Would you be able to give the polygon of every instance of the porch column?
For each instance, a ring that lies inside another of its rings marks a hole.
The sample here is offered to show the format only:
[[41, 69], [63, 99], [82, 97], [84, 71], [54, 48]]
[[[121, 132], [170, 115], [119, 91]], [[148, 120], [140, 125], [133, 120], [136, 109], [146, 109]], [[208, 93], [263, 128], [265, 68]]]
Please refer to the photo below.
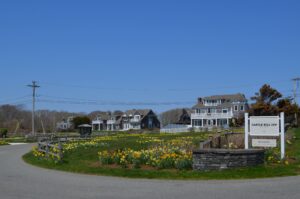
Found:
[[201, 125], [202, 128], [204, 126], [203, 119], [200, 120], [202, 120]]

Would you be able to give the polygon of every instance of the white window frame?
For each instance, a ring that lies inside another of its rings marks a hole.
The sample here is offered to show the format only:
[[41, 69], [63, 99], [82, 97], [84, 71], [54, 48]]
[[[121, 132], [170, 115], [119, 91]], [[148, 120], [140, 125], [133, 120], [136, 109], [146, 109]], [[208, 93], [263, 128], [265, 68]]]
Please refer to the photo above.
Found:
[[234, 105], [234, 111], [238, 111], [238, 105]]
[[242, 111], [246, 110], [244, 109], [244, 105], [241, 105], [240, 108], [241, 112]]

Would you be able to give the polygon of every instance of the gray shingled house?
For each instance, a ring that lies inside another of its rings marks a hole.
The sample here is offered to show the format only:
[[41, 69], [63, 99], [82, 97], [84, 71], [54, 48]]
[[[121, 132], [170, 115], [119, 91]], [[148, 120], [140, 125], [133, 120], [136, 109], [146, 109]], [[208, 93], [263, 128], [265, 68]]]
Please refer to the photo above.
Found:
[[239, 94], [221, 95], [217, 95], [199, 98], [197, 104], [193, 107], [193, 111], [191, 115], [191, 126], [196, 128], [219, 127], [228, 127], [231, 120], [237, 118], [243, 117], [244, 112], [248, 110], [247, 100], [244, 94], [238, 93]]
[[100, 131], [101, 130], [120, 130], [122, 126], [121, 123], [122, 113], [101, 112], [97, 116], [92, 122], [92, 129]]
[[126, 130], [135, 129], [137, 130], [142, 129], [156, 129], [160, 128], [160, 122], [158, 119], [156, 114], [150, 109], [138, 109], [140, 110], [132, 109], [134, 110], [129, 110], [127, 111], [123, 114], [121, 124], [122, 122], [122, 130]]

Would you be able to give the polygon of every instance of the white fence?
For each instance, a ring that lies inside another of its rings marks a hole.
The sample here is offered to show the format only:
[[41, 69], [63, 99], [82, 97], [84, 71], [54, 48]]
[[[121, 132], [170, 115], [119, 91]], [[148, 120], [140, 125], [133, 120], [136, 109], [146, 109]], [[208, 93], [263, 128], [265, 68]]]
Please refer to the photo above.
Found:
[[172, 124], [170, 125], [168, 125], [160, 129], [160, 132], [163, 133], [175, 133], [188, 132], [190, 131], [188, 126], [184, 125], [180, 125]]

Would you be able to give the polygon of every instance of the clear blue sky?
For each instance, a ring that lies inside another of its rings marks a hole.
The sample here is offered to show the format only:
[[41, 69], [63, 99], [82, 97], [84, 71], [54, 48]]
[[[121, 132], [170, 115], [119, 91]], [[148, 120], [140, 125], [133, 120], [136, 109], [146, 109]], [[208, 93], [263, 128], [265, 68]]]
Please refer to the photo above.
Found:
[[30, 89], [25, 86], [35, 79], [39, 83], [37, 108], [87, 112], [95, 110], [106, 110], [138, 108], [151, 108], [158, 112], [177, 107], [191, 107], [199, 96], [242, 92], [248, 97], [252, 96], [263, 83], [269, 83], [287, 96], [291, 96], [292, 85], [291, 78], [300, 76], [300, 1], [251, 0], [247, 1], [215, 1], [190, 1], [186, 0], [178, 1], [139, 1], [113, 1], [61, 1], [0, 0], [0, 65], [1, 69], [0, 88], [1, 92], [0, 103], [25, 103], [27, 108], [30, 108]]

